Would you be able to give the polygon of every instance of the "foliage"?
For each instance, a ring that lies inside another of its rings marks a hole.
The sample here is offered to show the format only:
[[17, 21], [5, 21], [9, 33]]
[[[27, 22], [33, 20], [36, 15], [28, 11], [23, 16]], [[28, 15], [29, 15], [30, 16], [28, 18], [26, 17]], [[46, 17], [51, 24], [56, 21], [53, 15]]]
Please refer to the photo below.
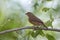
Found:
[[[21, 5], [22, 4], [15, 1], [10, 0], [8, 1], [8, 0], [0, 0], [0, 4], [1, 6], [0, 6], [0, 31], [3, 31], [8, 29], [12, 29], [12, 28], [20, 28], [20, 27], [23, 27], [27, 25], [30, 26], [31, 24], [27, 21], [28, 19], [27, 18], [26, 15], [25, 15], [26, 9]], [[32, 7], [30, 8], [32, 11], [37, 17], [40, 17], [40, 19], [44, 22], [47, 27], [52, 27], [53, 28], [53, 25], [52, 24], [54, 22], [55, 18], [58, 18], [59, 19], [60, 16], [60, 13], [59, 12], [60, 12], [60, 9], [59, 10], [60, 6], [58, 4], [56, 8], [52, 7], [53, 5], [51, 4], [52, 5], [51, 7], [48, 6], [48, 7], [45, 5], [47, 2], [52, 2], [53, 0], [43, 0], [41, 1], [41, 0], [34, 0], [32, 1], [33, 3], [32, 3], [33, 4]], [[30, 39], [38, 37], [39, 34], [41, 36], [47, 38], [48, 40], [56, 40], [56, 38], [54, 37], [54, 35], [50, 35], [49, 32], [43, 30], [19, 30], [19, 31], [14, 31], [14, 32], [6, 33], [6, 34], [0, 35], [0, 40], [30, 40]], [[28, 6], [27, 7], [28, 8]], [[28, 4], [28, 3], [27, 3]], [[24, 4], [25, 5], [25, 4]], [[48, 5], [48, 4], [47, 5]], [[50, 5], [50, 4], [49, 4]], [[32, 8], [32, 9], [31, 8]], [[58, 17], [57, 17], [58, 16]], [[52, 33], [51, 34], [52, 34]]]
[[55, 37], [49, 34], [46, 34], [47, 39], [50, 40], [57, 40], [54, 38]]
[[42, 36], [44, 36], [44, 34], [42, 30], [37, 30], [34, 32], [35, 31], [31, 31], [31, 36], [34, 38], [38, 36], [40, 34]]

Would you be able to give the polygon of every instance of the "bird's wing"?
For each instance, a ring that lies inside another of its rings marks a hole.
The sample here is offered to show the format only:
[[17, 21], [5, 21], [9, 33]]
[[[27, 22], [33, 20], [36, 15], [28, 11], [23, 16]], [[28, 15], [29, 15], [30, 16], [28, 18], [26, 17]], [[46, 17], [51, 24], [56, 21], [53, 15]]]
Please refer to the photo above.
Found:
[[29, 19], [36, 22], [43, 23], [43, 21], [42, 21], [38, 18], [32, 18], [34, 19]]
[[35, 18], [37, 19], [32, 19], [32, 21], [38, 23], [38, 24], [42, 24], [43, 25], [47, 28], [47, 26], [42, 22], [44, 21], [40, 21], [42, 20]]

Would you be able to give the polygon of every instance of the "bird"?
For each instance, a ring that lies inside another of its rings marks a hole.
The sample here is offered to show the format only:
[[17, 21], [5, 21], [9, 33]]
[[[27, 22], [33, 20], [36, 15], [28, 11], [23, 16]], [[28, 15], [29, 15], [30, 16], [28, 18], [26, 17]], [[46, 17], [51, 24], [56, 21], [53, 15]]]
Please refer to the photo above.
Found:
[[27, 12], [26, 14], [28, 17], [28, 21], [35, 26], [38, 26], [43, 25], [46, 29], [47, 27], [42, 20], [37, 17], [31, 12]]

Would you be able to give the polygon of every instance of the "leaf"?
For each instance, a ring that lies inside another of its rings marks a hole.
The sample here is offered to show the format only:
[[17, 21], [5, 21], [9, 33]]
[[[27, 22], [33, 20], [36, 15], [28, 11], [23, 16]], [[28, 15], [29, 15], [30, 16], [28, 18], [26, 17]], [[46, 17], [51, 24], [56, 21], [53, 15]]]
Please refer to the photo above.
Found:
[[50, 20], [53, 21], [54, 21], [54, 19], [52, 13], [50, 13]]
[[43, 8], [42, 11], [46, 12], [51, 8]]
[[51, 0], [45, 0], [48, 1], [53, 1]]
[[52, 27], [52, 22], [49, 20], [45, 23], [47, 27], [50, 26]]
[[45, 24], [47, 25], [45, 26], [49, 26], [53, 27], [52, 24], [52, 23], [54, 20], [52, 13], [48, 14], [50, 15], [50, 20], [48, 20]]
[[45, 24], [48, 26], [54, 27], [52, 25], [53, 20], [54, 22], [54, 17], [53, 19], [51, 12], [50, 15], [50, 20], [48, 20]]
[[45, 36], [44, 32], [42, 30], [38, 30], [38, 31], [41, 36]]
[[34, 6], [35, 9], [37, 9], [38, 3], [35, 3]]
[[45, 35], [42, 30], [37, 30], [34, 32], [35, 31], [31, 31], [31, 36], [35, 38], [36, 37], [40, 34], [41, 36], [45, 36]]
[[5, 17], [5, 16], [2, 12], [0, 8], [0, 27], [1, 25], [1, 24], [3, 21]]
[[31, 30], [31, 35], [33, 38], [37, 37], [38, 34], [36, 32], [32, 31]]
[[40, 31], [35, 30], [37, 31], [32, 31], [31, 34], [32, 37], [34, 38], [38, 36], [39, 32]]
[[46, 34], [47, 39], [50, 40], [56, 40], [55, 37], [49, 34]]

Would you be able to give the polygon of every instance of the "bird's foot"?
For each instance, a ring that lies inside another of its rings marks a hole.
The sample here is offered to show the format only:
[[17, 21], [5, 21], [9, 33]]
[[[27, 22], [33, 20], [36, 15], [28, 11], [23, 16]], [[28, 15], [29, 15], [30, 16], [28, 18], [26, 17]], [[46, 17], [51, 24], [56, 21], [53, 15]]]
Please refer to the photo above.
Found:
[[40, 27], [38, 26], [34, 26], [34, 28], [32, 29], [36, 30]]
[[44, 27], [41, 25], [40, 24], [39, 28], [44, 28], [48, 29], [48, 27]]

